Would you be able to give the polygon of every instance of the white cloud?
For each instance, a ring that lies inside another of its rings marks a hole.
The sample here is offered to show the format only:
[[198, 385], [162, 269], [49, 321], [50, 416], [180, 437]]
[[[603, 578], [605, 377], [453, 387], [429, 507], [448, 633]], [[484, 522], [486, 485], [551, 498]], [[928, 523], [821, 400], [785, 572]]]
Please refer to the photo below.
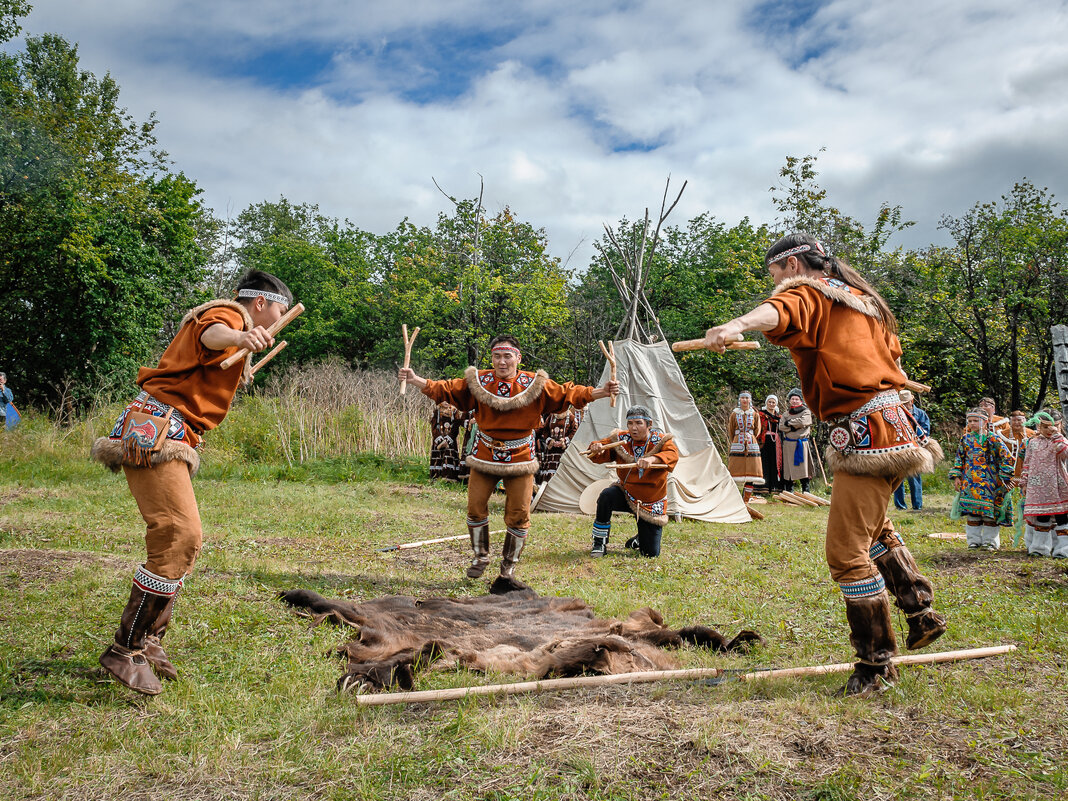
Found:
[[[99, 74], [110, 70], [123, 89], [123, 102], [139, 117], [158, 111], [160, 141], [220, 213], [278, 197], [318, 203], [324, 212], [381, 233], [405, 218], [428, 225], [449, 203], [433, 186], [431, 175], [452, 195], [473, 196], [483, 175], [491, 210], [508, 205], [522, 218], [548, 230], [552, 251], [564, 257], [583, 239], [576, 263], [586, 264], [602, 221], [639, 217], [645, 207], [658, 204], [665, 176], [691, 181], [674, 223], [708, 210], [730, 225], [742, 217], [769, 222], [773, 214], [768, 191], [786, 157], [828, 150], [819, 158], [820, 180], [840, 209], [869, 222], [881, 201], [899, 204], [918, 225], [900, 242], [919, 245], [938, 239], [937, 219], [999, 196], [1025, 175], [1065, 199], [1068, 188], [1062, 131], [1067, 130], [1068, 18], [1058, 0], [883, 3], [835, 0], [800, 25], [776, 17], [773, 37], [744, 16], [750, 5], [649, 0], [617, 3], [528, 2], [509, 15], [489, 0], [460, 3], [416, 2], [397, 4], [271, 0], [252, 3], [56, 0], [39, 4], [26, 23], [30, 33], [55, 31], [79, 43], [84, 66]], [[268, 51], [283, 55], [313, 44], [334, 57], [316, 84], [287, 90], [219, 72], [218, 64]], [[460, 94], [416, 103], [403, 94], [428, 78], [460, 87]], [[479, 58], [456, 58], [434, 48], [473, 43]], [[636, 142], [655, 149], [612, 150]]]

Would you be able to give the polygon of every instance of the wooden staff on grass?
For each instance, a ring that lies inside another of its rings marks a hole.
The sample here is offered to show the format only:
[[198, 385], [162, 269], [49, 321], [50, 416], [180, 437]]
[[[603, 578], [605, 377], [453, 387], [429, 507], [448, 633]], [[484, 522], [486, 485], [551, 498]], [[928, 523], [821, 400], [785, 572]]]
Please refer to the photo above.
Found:
[[[461, 699], [472, 696], [491, 696], [533, 693], [610, 685], [646, 683], [669, 680], [719, 679], [724, 680], [751, 681], [850, 672], [856, 667], [854, 662], [836, 664], [762, 670], [740, 673], [718, 668], [705, 668], [636, 672], [619, 674], [543, 680], [426, 691], [357, 695], [356, 702], [360, 705], [381, 705], [436, 702]], [[977, 659], [1004, 654], [1016, 650], [1015, 644], [918, 655], [895, 656], [890, 661], [896, 665], [933, 664]]]
[[[405, 351], [403, 367], [406, 369], [410, 367], [411, 350], [414, 342], [417, 336], [420, 331], [420, 327], [415, 327], [409, 338], [407, 324], [402, 324], [402, 335]], [[406, 379], [401, 380], [400, 394], [405, 396], [407, 383]]]
[[[306, 309], [302, 303], [297, 303], [267, 329], [267, 332], [272, 338], [303, 312]], [[242, 348], [229, 357], [220, 364], [221, 369], [228, 369], [248, 355], [249, 349]]]
[[[470, 534], [463, 534], [453, 536], [399, 544], [376, 549], [376, 552], [388, 552], [413, 549], [426, 545], [438, 544], [446, 542], [461, 540], [465, 540], [469, 538]], [[504, 530], [490, 532], [491, 536], [504, 533]]]
[[[610, 366], [610, 381], [616, 381], [617, 371], [617, 366], [614, 349], [614, 342], [610, 341], [608, 347], [605, 346], [604, 342], [599, 340], [598, 343]], [[610, 407], [614, 408], [616, 404], [616, 399], [617, 395], [614, 392], [611, 396]]]

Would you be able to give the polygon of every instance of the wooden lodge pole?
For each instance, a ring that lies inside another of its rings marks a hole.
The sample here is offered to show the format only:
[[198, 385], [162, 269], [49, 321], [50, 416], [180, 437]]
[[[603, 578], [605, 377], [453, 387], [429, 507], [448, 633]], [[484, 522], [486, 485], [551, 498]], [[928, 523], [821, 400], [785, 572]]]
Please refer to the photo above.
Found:
[[[381, 705], [436, 702], [462, 699], [473, 696], [494, 696], [546, 692], [582, 688], [676, 680], [691, 680], [726, 677], [743, 681], [784, 678], [849, 672], [855, 667], [853, 662], [835, 664], [762, 670], [732, 675], [732, 671], [716, 668], [704, 668], [637, 672], [609, 675], [575, 677], [437, 690], [356, 695], [358, 705]], [[897, 665], [934, 664], [969, 660], [1004, 654], [1016, 650], [1016, 645], [1005, 645], [927, 654], [894, 657], [891, 661]]]

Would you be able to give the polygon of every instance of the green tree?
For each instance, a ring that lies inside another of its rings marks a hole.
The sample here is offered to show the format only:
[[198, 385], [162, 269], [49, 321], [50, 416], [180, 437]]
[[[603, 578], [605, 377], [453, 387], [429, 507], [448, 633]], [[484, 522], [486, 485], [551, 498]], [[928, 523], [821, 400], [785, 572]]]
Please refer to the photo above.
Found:
[[372, 281], [376, 259], [377, 239], [372, 235], [358, 229], [347, 221], [342, 222], [322, 215], [316, 205], [293, 205], [283, 197], [278, 202], [254, 204], [240, 214], [232, 225], [237, 271], [260, 269], [275, 274], [289, 286], [295, 297], [307, 307], [299, 322], [284, 333], [290, 345], [279, 360], [307, 361], [338, 355], [352, 366], [364, 366], [382, 332], [375, 303], [377, 293]]
[[0, 358], [17, 377], [23, 394], [33, 401], [84, 400], [94, 389], [128, 387], [138, 366], [153, 357], [167, 321], [197, 298], [203, 254], [196, 244], [197, 222], [205, 213], [197, 199], [200, 190], [182, 174], [171, 174], [154, 136], [155, 118], [139, 123], [118, 105], [119, 87], [109, 75], [99, 78], [78, 68], [77, 48], [56, 35], [28, 38], [23, 54], [0, 57], [0, 260], [0, 294], [6, 305], [0, 320]]
[[8, 41], [21, 32], [20, 18], [28, 15], [32, 7], [26, 0], [0, 0], [0, 43]]
[[383, 307], [389, 333], [376, 353], [380, 359], [396, 359], [400, 351], [399, 325], [422, 327], [416, 346], [417, 359], [433, 370], [455, 372], [470, 364], [481, 364], [493, 335], [509, 333], [523, 344], [525, 366], [554, 370], [566, 363], [566, 336], [570, 320], [567, 299], [569, 272], [549, 253], [544, 231], [518, 219], [508, 207], [490, 218], [476, 200], [459, 200], [452, 215], [440, 214], [435, 228], [419, 228], [405, 221], [383, 241], [389, 264], [381, 279]]

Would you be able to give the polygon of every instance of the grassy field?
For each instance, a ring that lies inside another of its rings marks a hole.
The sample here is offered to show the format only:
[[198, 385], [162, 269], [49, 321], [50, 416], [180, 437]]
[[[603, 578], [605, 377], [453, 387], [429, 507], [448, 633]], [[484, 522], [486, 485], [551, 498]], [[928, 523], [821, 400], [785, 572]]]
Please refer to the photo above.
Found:
[[[364, 600], [386, 594], [483, 594], [489, 582], [464, 580], [465, 547], [454, 543], [398, 553], [375, 553], [386, 544], [462, 532], [465, 504], [461, 489], [426, 483], [421, 466], [363, 459], [274, 467], [206, 456], [196, 484], [204, 526], [204, 553], [179, 602], [166, 646], [182, 677], [154, 700], [137, 696], [105, 677], [96, 660], [114, 632], [135, 565], [143, 558], [142, 523], [122, 478], [84, 460], [85, 441], [60, 436], [0, 439], [0, 799], [393, 799], [684, 799], [1063, 798], [1068, 790], [1068, 570], [1063, 562], [1027, 559], [1020, 551], [973, 554], [959, 542], [928, 539], [929, 532], [962, 530], [947, 518], [948, 493], [929, 493], [923, 513], [890, 512], [935, 588], [952, 627], [935, 651], [1013, 642], [1020, 650], [1004, 658], [903, 670], [900, 686], [873, 701], [833, 698], [844, 676], [743, 684], [668, 684], [423, 706], [362, 709], [333, 690], [342, 665], [326, 655], [346, 634], [328, 626], [314, 629], [275, 600], [278, 590], [304, 586], [328, 595]], [[746, 656], [714, 655], [687, 647], [677, 655], [685, 666], [785, 666], [846, 661], [851, 657], [841, 600], [822, 562], [824, 511], [767, 504], [765, 522], [745, 525], [671, 524], [660, 560], [643, 560], [618, 548], [633, 524], [619, 523], [608, 558], [588, 559], [589, 520], [537, 514], [519, 575], [543, 594], [583, 597], [604, 616], [622, 616], [642, 605], [654, 606], [673, 625], [704, 622], [731, 636], [741, 628], [758, 629], [769, 643]], [[423, 675], [417, 688], [478, 684], [486, 677], [461, 672]]]

